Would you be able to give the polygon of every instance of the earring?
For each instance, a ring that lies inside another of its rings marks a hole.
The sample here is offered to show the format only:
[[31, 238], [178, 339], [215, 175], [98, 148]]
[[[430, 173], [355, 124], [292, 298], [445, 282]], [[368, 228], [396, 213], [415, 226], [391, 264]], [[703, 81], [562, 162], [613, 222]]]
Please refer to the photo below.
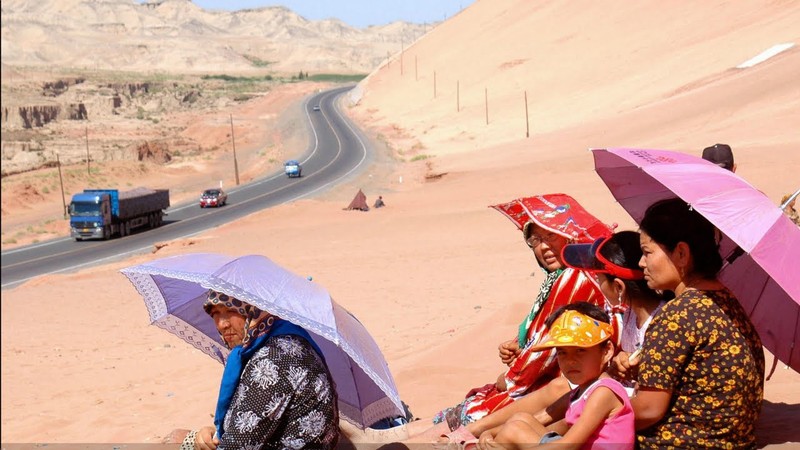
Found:
[[618, 305], [622, 305], [622, 291], [620, 291], [618, 297]]

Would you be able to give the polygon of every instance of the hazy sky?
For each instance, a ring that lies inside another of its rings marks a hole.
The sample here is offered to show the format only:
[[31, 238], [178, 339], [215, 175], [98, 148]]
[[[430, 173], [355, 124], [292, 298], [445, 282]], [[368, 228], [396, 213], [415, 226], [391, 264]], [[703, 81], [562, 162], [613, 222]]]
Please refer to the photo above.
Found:
[[359, 27], [366, 27], [372, 25], [383, 25], [397, 20], [418, 23], [427, 23], [446, 20], [471, 4], [475, 0], [287, 0], [279, 1], [257, 0], [192, 0], [194, 4], [209, 10], [226, 10], [231, 11], [243, 9], [282, 5], [309, 20], [319, 20], [331, 18], [337, 18], [352, 26]]

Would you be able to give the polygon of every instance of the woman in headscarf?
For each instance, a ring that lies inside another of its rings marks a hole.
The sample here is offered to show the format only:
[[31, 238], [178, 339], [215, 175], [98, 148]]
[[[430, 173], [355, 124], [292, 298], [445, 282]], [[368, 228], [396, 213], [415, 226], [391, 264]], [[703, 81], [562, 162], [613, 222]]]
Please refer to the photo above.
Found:
[[579, 270], [566, 268], [561, 258], [561, 249], [571, 242], [592, 242], [598, 237], [611, 235], [612, 229], [587, 212], [576, 200], [566, 194], [548, 194], [518, 199], [504, 204], [491, 206], [512, 220], [523, 233], [524, 240], [534, 254], [537, 262], [545, 276], [536, 299], [529, 313], [521, 323], [515, 338], [500, 344], [499, 351], [501, 360], [509, 367], [499, 375], [496, 382], [470, 391], [465, 400], [453, 407], [443, 410], [434, 417], [434, 424], [446, 423], [450, 431], [479, 419], [508, 405], [527, 394], [547, 386], [547, 393], [541, 396], [543, 404], [548, 404], [570, 390], [567, 382], [560, 377], [554, 350], [533, 351], [530, 346], [546, 332], [545, 319], [558, 308], [577, 301], [588, 301], [604, 308], [605, 302], [597, 284], [590, 275]]
[[221, 292], [211, 290], [203, 306], [205, 312], [211, 316], [222, 339], [230, 350], [225, 366], [213, 425], [188, 433], [180, 448], [208, 449], [251, 448], [334, 449], [339, 438], [337, 396], [332, 378], [319, 349], [305, 330], [241, 300]]
[[[661, 294], [648, 287], [638, 263], [642, 256], [639, 233], [634, 231], [620, 231], [609, 237], [600, 237], [592, 243], [576, 243], [566, 245], [561, 254], [563, 263], [569, 267], [593, 274], [613, 312], [619, 313], [615, 308], [626, 308], [621, 318], [622, 328], [617, 331], [620, 351], [615, 358], [625, 360], [641, 347], [646, 330], [651, 319], [663, 306], [668, 295]], [[552, 399], [551, 393], [558, 384], [555, 380], [547, 386], [523, 397], [512, 404], [450, 433], [439, 442], [468, 442], [480, 436], [486, 431], [501, 427], [516, 413], [524, 412], [532, 414], [545, 426], [553, 423], [552, 413], [565, 409], [569, 403], [569, 396], [563, 396], [556, 403], [548, 404]], [[633, 393], [633, 382], [620, 378], [629, 393]], [[591, 305], [587, 303], [572, 303], [567, 308], [577, 305]], [[612, 319], [619, 320], [618, 314], [612, 314]]]

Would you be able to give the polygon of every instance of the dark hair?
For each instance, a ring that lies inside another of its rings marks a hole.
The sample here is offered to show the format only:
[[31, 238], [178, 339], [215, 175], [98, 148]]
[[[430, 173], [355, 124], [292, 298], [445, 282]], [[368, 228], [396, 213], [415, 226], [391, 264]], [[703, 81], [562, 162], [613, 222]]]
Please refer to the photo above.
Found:
[[682, 200], [678, 198], [672, 198], [659, 201], [651, 205], [647, 210], [640, 224], [640, 229], [658, 243], [664, 246], [672, 252], [680, 242], [684, 242], [688, 245], [694, 264], [694, 271], [706, 278], [711, 279], [715, 278], [722, 266], [722, 259], [719, 252], [716, 236], [717, 229], [706, 219]]
[[[639, 262], [643, 255], [640, 244], [640, 236], [638, 232], [634, 231], [621, 231], [614, 234], [604, 243], [600, 249], [600, 254], [609, 261], [621, 267], [630, 269], [639, 270]], [[664, 298], [664, 296], [649, 288], [645, 279], [633, 280], [629, 280], [617, 277], [608, 273], [602, 273], [611, 281], [619, 278], [625, 285], [627, 291], [630, 295], [635, 297], [642, 296], [648, 296]]]
[[545, 327], [550, 328], [560, 315], [569, 310], [573, 310], [597, 320], [606, 323], [610, 323], [609, 315], [604, 309], [592, 303], [584, 301], [581, 301], [561, 306], [548, 316], [545, 322]]

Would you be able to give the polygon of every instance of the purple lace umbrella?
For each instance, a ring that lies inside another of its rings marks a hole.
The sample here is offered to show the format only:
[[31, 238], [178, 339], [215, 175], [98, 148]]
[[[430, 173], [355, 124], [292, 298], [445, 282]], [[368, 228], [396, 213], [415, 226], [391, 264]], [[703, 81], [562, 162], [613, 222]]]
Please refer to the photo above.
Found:
[[201, 253], [174, 256], [122, 269], [122, 273], [131, 281], [143, 298], [153, 324], [167, 330], [223, 364], [228, 353], [211, 318], [202, 309], [208, 289], [212, 289], [233, 296], [270, 312], [305, 329], [322, 351], [337, 388], [340, 415], [355, 425], [364, 428], [379, 420], [405, 415], [394, 380], [383, 355], [371, 335], [355, 317], [332, 299], [324, 288], [279, 266], [264, 256], [254, 255], [235, 257], [217, 254]]

